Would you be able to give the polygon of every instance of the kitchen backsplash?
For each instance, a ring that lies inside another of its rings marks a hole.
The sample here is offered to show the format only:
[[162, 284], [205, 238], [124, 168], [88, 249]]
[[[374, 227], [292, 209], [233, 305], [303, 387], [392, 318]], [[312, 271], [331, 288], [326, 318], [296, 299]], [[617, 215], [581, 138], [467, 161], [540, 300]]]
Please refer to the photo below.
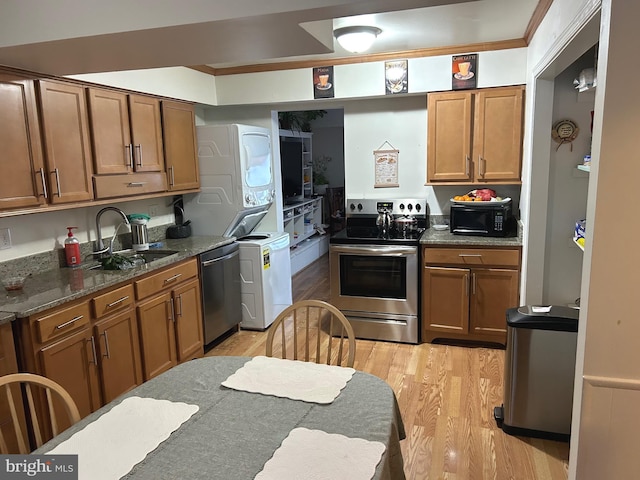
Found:
[[[39, 272], [61, 268], [66, 268], [65, 252], [63, 247], [51, 251], [39, 253], [20, 258], [13, 259], [5, 262], [0, 262], [0, 277], [25, 276]], [[148, 227], [148, 237], [150, 243], [159, 242], [166, 238], [166, 232], [167, 228], [170, 224]], [[131, 234], [128, 232], [117, 235], [114, 241], [113, 250], [116, 251], [132, 248]], [[80, 243], [81, 256], [84, 263], [93, 259], [92, 253], [95, 247], [95, 241]], [[104, 238], [105, 245], [109, 244], [111, 238]]]

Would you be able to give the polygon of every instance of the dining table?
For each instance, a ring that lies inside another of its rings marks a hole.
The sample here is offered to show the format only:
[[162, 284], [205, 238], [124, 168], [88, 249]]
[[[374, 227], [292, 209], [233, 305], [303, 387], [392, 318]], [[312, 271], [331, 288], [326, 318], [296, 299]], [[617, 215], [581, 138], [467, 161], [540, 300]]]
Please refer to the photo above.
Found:
[[[340, 460], [343, 442], [356, 442], [378, 450], [366, 478], [378, 480], [401, 480], [405, 478], [400, 442], [406, 436], [395, 393], [385, 381], [371, 374], [341, 367], [332, 367], [345, 379], [333, 399], [314, 401], [234, 388], [231, 380], [261, 359], [266, 363], [267, 357], [210, 356], [185, 362], [144, 383], [115, 399], [81, 420], [33, 452], [37, 454], [76, 453], [79, 457], [79, 479], [118, 478], [137, 480], [181, 479], [188, 480], [208, 479], [243, 480], [275, 478], [280, 475], [268, 475], [268, 462], [283, 461], [278, 452], [286, 446], [299, 449], [293, 459], [309, 470], [308, 478], [316, 479], [311, 458], [321, 454], [320, 461], [329, 463]], [[275, 373], [288, 371], [283, 367], [294, 367], [303, 373], [301, 383], [310, 382], [318, 376], [312, 369], [319, 367], [312, 363], [278, 359], [281, 363], [276, 364]], [[311, 444], [305, 452], [305, 437], [311, 432], [329, 438], [326, 448]], [[276, 384], [288, 381], [283, 372], [279, 378], [264, 381]], [[348, 471], [328, 478], [353, 478]], [[154, 429], [161, 431], [154, 443]], [[91, 473], [87, 471], [90, 466], [100, 471]], [[294, 441], [293, 432], [303, 435]], [[163, 433], [163, 422], [170, 424]], [[138, 459], [131, 451], [138, 449]], [[119, 408], [125, 412], [115, 416]], [[104, 460], [104, 467], [96, 466]], [[104, 473], [112, 468], [115, 473]]]

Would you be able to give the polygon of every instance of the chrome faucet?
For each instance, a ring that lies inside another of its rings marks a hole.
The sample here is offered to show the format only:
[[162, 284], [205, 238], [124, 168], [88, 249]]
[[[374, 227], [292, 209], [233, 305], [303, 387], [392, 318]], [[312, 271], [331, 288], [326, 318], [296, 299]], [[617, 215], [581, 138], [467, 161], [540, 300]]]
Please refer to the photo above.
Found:
[[[96, 216], [97, 248], [93, 253], [96, 255], [104, 253], [112, 253], [113, 239], [108, 247], [105, 247], [102, 237], [101, 233], [101, 229], [100, 220], [102, 215], [107, 211], [113, 211], [117, 213], [121, 216], [123, 220], [126, 225], [131, 225], [125, 213], [121, 210], [115, 207], [110, 207], [110, 206], [102, 209], [98, 212]], [[117, 232], [118, 226], [116, 229], [116, 234]], [[114, 235], [115, 238], [115, 232]]]

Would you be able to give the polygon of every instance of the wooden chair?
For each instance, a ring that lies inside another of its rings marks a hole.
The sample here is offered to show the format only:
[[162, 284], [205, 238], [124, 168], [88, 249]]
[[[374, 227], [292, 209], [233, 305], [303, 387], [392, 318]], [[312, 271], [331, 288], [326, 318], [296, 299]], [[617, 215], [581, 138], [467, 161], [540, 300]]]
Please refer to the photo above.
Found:
[[16, 402], [22, 402], [22, 398], [14, 399], [11, 386], [17, 384], [23, 386], [29, 411], [29, 417], [37, 449], [43, 444], [43, 434], [37, 412], [32, 385], [44, 389], [49, 413], [51, 429], [54, 436], [59, 434], [58, 423], [54, 409], [54, 398], [58, 398], [63, 405], [72, 425], [81, 419], [77, 406], [67, 391], [57, 383], [45, 377], [28, 373], [16, 373], [0, 377], [0, 387], [4, 386], [6, 396], [18, 444], [19, 452], [9, 452], [3, 433], [0, 429], [0, 454], [15, 453], [26, 454], [31, 452], [29, 445], [28, 433], [23, 431], [20, 419], [18, 415]]
[[276, 356], [319, 363], [333, 364], [341, 366], [353, 367], [354, 363], [356, 346], [353, 328], [347, 319], [335, 306], [320, 300], [304, 300], [293, 304], [280, 313], [274, 321], [268, 332], [266, 343], [266, 355], [270, 357]]

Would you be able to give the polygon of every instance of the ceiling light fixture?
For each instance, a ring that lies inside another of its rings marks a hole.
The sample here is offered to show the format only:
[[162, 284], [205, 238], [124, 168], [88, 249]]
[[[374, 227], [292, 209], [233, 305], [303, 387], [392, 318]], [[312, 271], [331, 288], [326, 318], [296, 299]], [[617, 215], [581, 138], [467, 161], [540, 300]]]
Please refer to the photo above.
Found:
[[369, 49], [373, 43], [375, 39], [382, 31], [380, 28], [369, 26], [348, 26], [334, 30], [334, 35], [338, 42], [344, 49], [353, 53], [361, 53]]

